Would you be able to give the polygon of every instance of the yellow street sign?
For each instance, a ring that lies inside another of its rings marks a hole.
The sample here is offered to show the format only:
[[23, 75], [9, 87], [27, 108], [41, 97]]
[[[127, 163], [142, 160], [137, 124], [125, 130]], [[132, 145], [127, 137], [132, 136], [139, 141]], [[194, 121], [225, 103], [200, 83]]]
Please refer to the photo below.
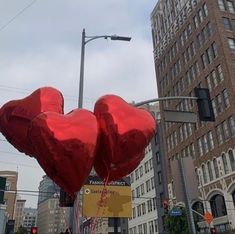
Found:
[[116, 181], [112, 183], [105, 187], [102, 181], [96, 176], [89, 176], [87, 183], [83, 187], [83, 203], [82, 207], [83, 207], [82, 213], [83, 217], [131, 217], [132, 213], [131, 202], [131, 187], [123, 180]]

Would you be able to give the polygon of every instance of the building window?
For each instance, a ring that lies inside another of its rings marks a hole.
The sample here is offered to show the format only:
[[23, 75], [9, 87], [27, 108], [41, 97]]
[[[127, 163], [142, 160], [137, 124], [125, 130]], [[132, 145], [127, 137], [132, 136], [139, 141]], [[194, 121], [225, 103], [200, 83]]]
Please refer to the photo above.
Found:
[[235, 171], [235, 160], [234, 155], [232, 150], [229, 150], [228, 155], [229, 153], [229, 159], [232, 171]]
[[211, 47], [213, 54], [213, 59], [217, 57], [218, 56], [218, 52], [216, 43], [214, 41], [211, 46]]
[[146, 214], [146, 203], [144, 203], [146, 202], [142, 203], [142, 213], [143, 215]]
[[157, 173], [158, 175], [158, 181], [159, 185], [162, 184], [162, 175], [161, 171]]
[[214, 142], [213, 138], [212, 133], [210, 130], [208, 133], [208, 139], [210, 150], [214, 149]]
[[213, 164], [215, 173], [215, 177], [218, 178], [219, 178], [219, 173], [218, 164], [216, 158], [213, 159]]
[[230, 116], [228, 120], [231, 133], [232, 136], [235, 136], [235, 122], [232, 116], [231, 117]]
[[235, 13], [234, 3], [232, 1], [228, 0], [227, 1], [228, 11], [231, 13]]
[[224, 0], [218, 0], [219, 9], [223, 11], [225, 11], [225, 5]]
[[224, 102], [225, 108], [229, 107], [230, 105], [230, 103], [228, 95], [227, 89], [224, 89], [222, 92], [222, 94]]
[[204, 3], [203, 6], [203, 12], [205, 17], [208, 16], [208, 9], [206, 3]]
[[221, 145], [223, 142], [223, 138], [222, 134], [221, 125], [218, 125], [216, 128], [216, 132], [218, 144]]
[[198, 140], [198, 141], [199, 155], [202, 156], [203, 154], [203, 150], [202, 141], [200, 137]]
[[220, 80], [220, 82], [224, 80], [223, 72], [222, 69], [221, 65], [218, 65], [217, 68], [218, 75]]
[[207, 165], [208, 169], [209, 179], [211, 182], [213, 179], [213, 175], [211, 166], [211, 162], [209, 161], [208, 160]]
[[204, 69], [207, 67], [208, 62], [207, 58], [205, 54], [202, 54], [201, 57], [202, 65]]
[[229, 170], [226, 156], [224, 153], [222, 156], [222, 160], [224, 168], [224, 173], [227, 174], [228, 174]]
[[225, 140], [229, 139], [230, 135], [230, 131], [229, 130], [227, 121], [226, 120], [222, 122], [223, 133], [224, 137]]
[[207, 183], [207, 177], [205, 165], [203, 163], [202, 167], [202, 171], [204, 184]]
[[218, 194], [214, 196], [210, 199], [210, 204], [213, 217], [215, 218], [227, 215], [226, 205], [225, 204], [224, 197], [221, 195]]
[[234, 53], [235, 51], [235, 39], [233, 38], [228, 38], [228, 43], [230, 48]]
[[198, 19], [197, 15], [193, 17], [194, 26], [196, 29], [199, 25]]
[[147, 223], [144, 223], [143, 226], [143, 234], [147, 234]]
[[149, 234], [154, 234], [154, 221], [150, 221], [148, 222], [149, 224]]
[[230, 19], [226, 17], [222, 17], [223, 21], [223, 23], [225, 30], [227, 30], [231, 31], [232, 29], [232, 27]]

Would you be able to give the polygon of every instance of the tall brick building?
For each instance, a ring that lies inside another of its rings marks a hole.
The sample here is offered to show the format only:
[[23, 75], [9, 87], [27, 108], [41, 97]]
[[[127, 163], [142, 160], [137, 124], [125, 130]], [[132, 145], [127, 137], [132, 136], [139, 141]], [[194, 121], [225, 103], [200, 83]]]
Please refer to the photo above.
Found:
[[[176, 123], [164, 122], [164, 109], [176, 110], [197, 111], [195, 101], [183, 100], [161, 102], [160, 109], [164, 126], [165, 152], [165, 158], [168, 163], [168, 183], [169, 197], [171, 201], [177, 200], [174, 193], [174, 180], [171, 175], [170, 161], [185, 157], [193, 157], [195, 169], [197, 174], [200, 196], [191, 204], [193, 208], [203, 213], [202, 210], [211, 212], [214, 218], [212, 225], [222, 232], [235, 228], [235, 108], [235, 0], [159, 0], [151, 15], [155, 66], [159, 97], [176, 96], [194, 96], [194, 87], [209, 88], [215, 115], [215, 122], [202, 122], [198, 120], [196, 124]], [[199, 224], [202, 232], [208, 226], [204, 221]]]

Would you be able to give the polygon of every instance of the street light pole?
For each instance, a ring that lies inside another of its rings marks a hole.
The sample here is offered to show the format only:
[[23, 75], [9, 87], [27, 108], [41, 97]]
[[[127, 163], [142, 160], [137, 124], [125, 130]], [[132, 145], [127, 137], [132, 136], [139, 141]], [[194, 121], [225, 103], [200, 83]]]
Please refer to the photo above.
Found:
[[[128, 43], [131, 39], [131, 37], [127, 37], [115, 35], [110, 35], [92, 36], [86, 36], [85, 29], [83, 29], [82, 34], [81, 51], [81, 56], [80, 69], [80, 73], [79, 90], [78, 107], [78, 108], [82, 108], [83, 106], [83, 97], [84, 79], [84, 69], [85, 51], [85, 45], [89, 42], [96, 39], [101, 38], [107, 39], [110, 38], [111, 40], [128, 41]], [[87, 37], [87, 41], [86, 39]]]
[[84, 28], [82, 34], [81, 55], [80, 70], [80, 74], [79, 91], [78, 108], [82, 108], [83, 106], [83, 88], [84, 84], [83, 86], [84, 78], [84, 67], [85, 51], [85, 30]]
[[[84, 28], [82, 32], [81, 51], [80, 72], [79, 87], [78, 106], [78, 108], [82, 108], [83, 106], [83, 98], [84, 80], [84, 70], [85, 52], [85, 45], [89, 42], [93, 40], [101, 38], [108, 39], [108, 38], [112, 40], [127, 41], [129, 42], [131, 39], [131, 37], [127, 37], [115, 35], [110, 35], [92, 36], [86, 36], [85, 30]], [[73, 228], [73, 233], [75, 233], [78, 231], [77, 228], [77, 218], [75, 218], [75, 210], [71, 210], [71, 213], [73, 217], [73, 220], [71, 220], [71, 225]], [[77, 201], [79, 198], [79, 193], [77, 193]]]

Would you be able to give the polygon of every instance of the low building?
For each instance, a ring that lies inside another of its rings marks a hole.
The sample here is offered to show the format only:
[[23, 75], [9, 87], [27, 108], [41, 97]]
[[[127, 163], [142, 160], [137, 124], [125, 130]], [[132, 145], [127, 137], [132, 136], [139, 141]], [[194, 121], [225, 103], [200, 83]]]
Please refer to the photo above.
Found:
[[15, 222], [14, 231], [17, 232], [18, 228], [21, 226], [23, 226], [24, 212], [25, 204], [26, 200], [18, 199], [17, 198], [16, 203], [14, 217]]
[[23, 227], [27, 228], [28, 232], [30, 232], [31, 227], [37, 226], [36, 225], [37, 213], [37, 209], [31, 208], [25, 208], [24, 211], [23, 226]]

